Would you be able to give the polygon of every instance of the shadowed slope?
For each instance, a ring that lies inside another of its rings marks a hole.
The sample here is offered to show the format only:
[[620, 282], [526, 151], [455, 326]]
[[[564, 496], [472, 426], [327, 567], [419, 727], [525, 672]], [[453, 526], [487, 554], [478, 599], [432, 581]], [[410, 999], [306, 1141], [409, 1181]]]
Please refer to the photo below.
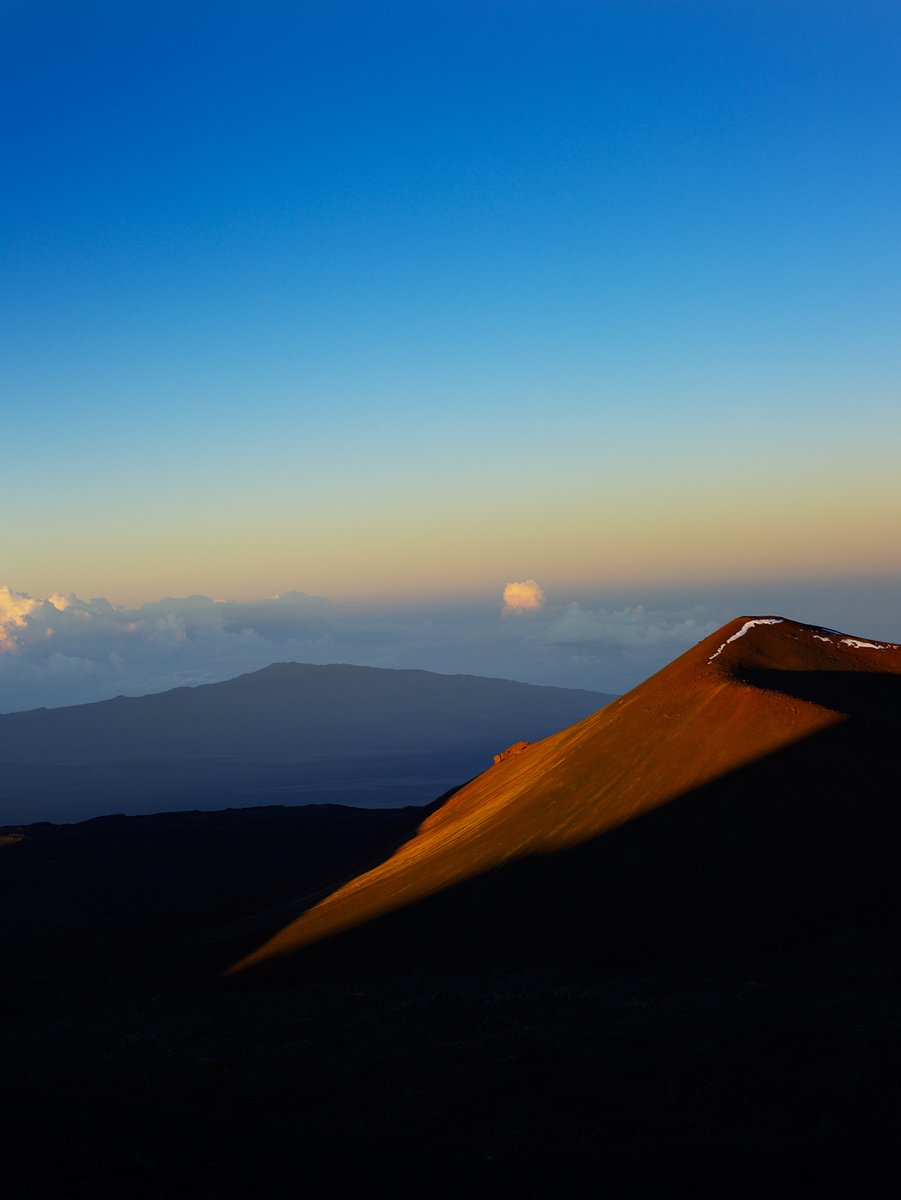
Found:
[[[388, 856], [412, 834], [423, 815], [423, 808], [368, 810], [332, 805], [276, 807], [97, 818], [83, 823], [61, 825], [41, 824], [0, 830], [0, 935], [3, 981], [52, 977], [140, 979], [153, 982], [209, 979], [296, 913], [296, 900], [282, 913], [279, 904], [303, 890], [309, 905]], [[266, 913], [267, 923], [258, 928], [256, 914]]]
[[[668, 903], [664, 879], [677, 890], [681, 854], [691, 894], [699, 873], [718, 873], [727, 884], [730, 869], [746, 880], [767, 871], [766, 846], [780, 847], [780, 876], [789, 875], [786, 896], [794, 901], [808, 887], [827, 885], [821, 873], [838, 868], [842, 825], [854, 821], [853, 803], [858, 793], [870, 800], [894, 767], [884, 725], [898, 725], [901, 648], [855, 639], [770, 616], [735, 620], [606, 709], [494, 766], [460, 791], [421, 825], [418, 834], [376, 869], [358, 877], [294, 921], [233, 969], [241, 971], [411, 907], [445, 911], [447, 922], [469, 906], [457, 939], [485, 932], [486, 955], [509, 924], [498, 912], [510, 903], [529, 912], [526, 937], [543, 925], [545, 938], [553, 938], [558, 921], [565, 942], [573, 924], [597, 913], [597, 900], [588, 902], [601, 880], [608, 912], [620, 910], [629, 889], [610, 889], [611, 879], [625, 886], [632, 870], [648, 881], [639, 895], [654, 895], [653, 907]], [[872, 835], [887, 837], [885, 804], [862, 817], [876, 820]], [[805, 860], [804, 846], [818, 846], [823, 821], [823, 867]], [[712, 887], [700, 889], [708, 905], [722, 899]], [[619, 851], [632, 843], [642, 846], [637, 856]], [[718, 837], [723, 845], [723, 863], [716, 864]]]

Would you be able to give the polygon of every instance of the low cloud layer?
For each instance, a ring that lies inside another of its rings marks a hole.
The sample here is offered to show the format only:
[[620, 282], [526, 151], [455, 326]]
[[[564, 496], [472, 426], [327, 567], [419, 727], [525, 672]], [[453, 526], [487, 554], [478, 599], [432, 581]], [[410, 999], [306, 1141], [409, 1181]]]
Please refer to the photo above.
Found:
[[661, 596], [653, 603], [603, 605], [545, 596], [533, 579], [506, 586], [503, 610], [493, 603], [370, 610], [296, 592], [254, 602], [219, 602], [203, 596], [164, 599], [134, 608], [116, 606], [101, 598], [85, 600], [73, 595], [38, 597], [0, 587], [0, 712], [82, 703], [122, 694], [138, 695], [222, 680], [281, 661], [352, 664], [470, 674], [617, 693], [625, 692], [731, 618], [744, 614], [774, 612], [882, 640], [901, 641], [901, 627], [896, 600], [901, 578], [876, 586], [869, 580], [776, 588], [771, 585], [697, 598]]
[[87, 600], [71, 595], [42, 598], [0, 588], [0, 712], [89, 702], [120, 694], [135, 695], [226, 679], [277, 661], [333, 662], [483, 675], [611, 692], [624, 692], [728, 618], [701, 612], [649, 611], [642, 607], [603, 608], [547, 601], [534, 580], [515, 585], [513, 612], [529, 612], [531, 620], [508, 620], [493, 606], [367, 612], [296, 592], [252, 603], [220, 602], [201, 596], [169, 598], [135, 608], [118, 607], [101, 598]]

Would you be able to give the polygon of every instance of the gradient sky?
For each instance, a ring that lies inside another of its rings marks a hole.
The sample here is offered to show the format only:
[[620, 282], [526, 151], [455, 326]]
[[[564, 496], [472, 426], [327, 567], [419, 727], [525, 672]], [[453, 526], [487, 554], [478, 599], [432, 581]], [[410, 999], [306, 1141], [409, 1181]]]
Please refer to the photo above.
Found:
[[348, 602], [497, 600], [506, 582], [532, 578], [560, 599], [743, 587], [743, 581], [872, 580], [894, 612], [884, 579], [901, 568], [901, 330], [901, 15], [895, 3], [494, 0], [304, 4], [12, 2], [0, 6], [1, 125], [0, 582], [35, 597], [66, 591], [132, 605], [189, 592], [246, 601], [296, 589]]

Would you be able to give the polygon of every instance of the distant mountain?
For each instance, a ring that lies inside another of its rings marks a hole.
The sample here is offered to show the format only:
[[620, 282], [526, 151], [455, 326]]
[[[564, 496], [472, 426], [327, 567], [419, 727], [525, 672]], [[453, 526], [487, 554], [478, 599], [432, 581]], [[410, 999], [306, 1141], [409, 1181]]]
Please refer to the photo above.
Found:
[[495, 963], [506, 960], [614, 963], [618, 956], [727, 957], [737, 948], [791, 946], [799, 938], [844, 936], [862, 929], [894, 928], [901, 898], [898, 871], [897, 747], [901, 721], [901, 647], [848, 636], [773, 616], [735, 619], [615, 703], [541, 742], [518, 749], [453, 795], [391, 857], [299, 915], [237, 965], [240, 969], [307, 958], [295, 952], [317, 946], [350, 962], [417, 961]]
[[0, 716], [0, 824], [77, 820], [112, 812], [136, 813], [278, 804], [337, 802], [367, 807], [389, 807], [425, 803], [483, 770], [511, 741], [540, 739], [608, 703], [613, 696], [588, 691], [535, 686], [498, 679], [352, 666], [280, 663], [226, 682], [58, 709], [42, 709]]

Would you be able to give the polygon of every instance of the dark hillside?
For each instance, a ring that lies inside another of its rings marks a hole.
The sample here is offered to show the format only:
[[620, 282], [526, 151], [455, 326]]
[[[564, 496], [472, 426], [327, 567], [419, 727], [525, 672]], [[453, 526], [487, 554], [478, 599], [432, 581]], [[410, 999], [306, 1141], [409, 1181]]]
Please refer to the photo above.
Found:
[[0, 838], [5, 984], [0, 998], [5, 1118], [0, 1128], [4, 1193], [18, 1199], [70, 1197], [205, 1200], [312, 1195], [318, 1200], [417, 1200], [424, 1195], [544, 1200], [548, 1197], [733, 1198], [834, 1193], [870, 1197], [893, 1194], [901, 1183], [897, 1127], [901, 1114], [901, 887], [898, 870], [897, 744], [901, 730], [901, 650], [774, 618], [739, 619], [603, 711], [507, 757], [428, 809], [378, 812], [336, 807], [177, 813], [5, 830]]

